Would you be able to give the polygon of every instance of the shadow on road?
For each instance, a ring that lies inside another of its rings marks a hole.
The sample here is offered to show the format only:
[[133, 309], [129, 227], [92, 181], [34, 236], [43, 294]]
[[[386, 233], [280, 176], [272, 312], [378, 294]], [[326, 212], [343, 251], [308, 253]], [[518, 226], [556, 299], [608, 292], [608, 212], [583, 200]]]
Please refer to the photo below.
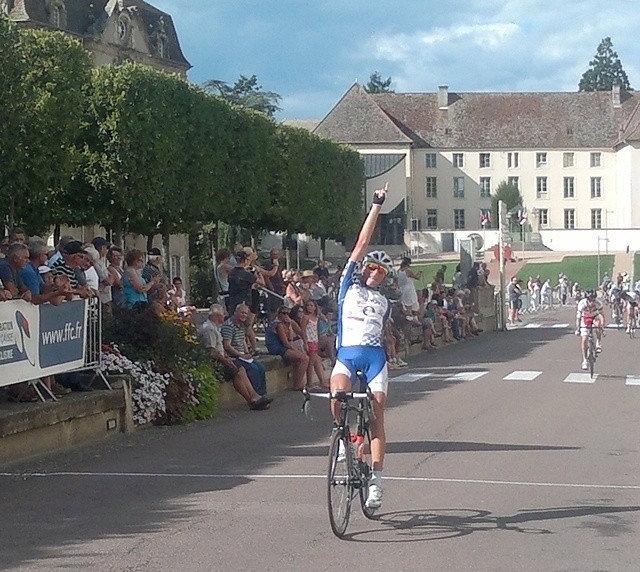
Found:
[[[543, 509], [524, 509], [511, 516], [498, 516], [486, 510], [470, 509], [430, 509], [392, 512], [380, 514], [378, 518], [379, 527], [373, 530], [352, 533], [345, 536], [345, 540], [376, 543], [399, 543], [444, 540], [464, 536], [478, 532], [505, 531], [526, 534], [555, 534], [549, 523], [553, 521], [587, 517], [598, 517], [580, 526], [594, 528], [603, 536], [612, 537], [635, 533], [633, 525], [637, 517], [632, 520], [623, 518], [622, 514], [640, 511], [640, 505], [623, 506], [579, 505], [574, 507], [554, 507]], [[395, 531], [393, 538], [375, 538], [379, 535], [385, 535], [390, 531]], [[545, 523], [545, 526], [526, 526], [533, 523]]]

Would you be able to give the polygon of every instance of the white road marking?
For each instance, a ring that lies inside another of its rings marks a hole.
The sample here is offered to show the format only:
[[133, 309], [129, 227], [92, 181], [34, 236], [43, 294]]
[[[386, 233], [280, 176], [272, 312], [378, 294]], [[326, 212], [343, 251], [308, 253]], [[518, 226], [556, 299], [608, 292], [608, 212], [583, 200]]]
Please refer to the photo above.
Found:
[[[326, 475], [322, 474], [221, 474], [195, 473], [155, 473], [133, 472], [85, 472], [61, 471], [59, 472], [46, 472], [20, 473], [0, 472], [0, 477], [18, 478], [23, 480], [29, 478], [72, 477], [83, 477], [114, 478], [118, 477], [133, 478], [137, 477], [146, 478], [214, 479], [250, 479], [255, 480], [266, 479], [327, 479]], [[613, 484], [600, 484], [549, 482], [508, 481], [480, 479], [439, 478], [435, 477], [406, 477], [385, 475], [385, 480], [411, 482], [434, 482], [458, 484], [469, 484], [515, 486], [542, 487], [575, 488], [610, 489], [627, 490], [640, 490], [640, 484], [629, 484], [625, 485]]]
[[570, 324], [568, 323], [563, 323], [561, 324], [555, 324], [550, 327], [554, 328], [568, 328]]
[[532, 381], [543, 373], [540, 371], [532, 371], [516, 370], [511, 373], [503, 378], [503, 380], [526, 381]]
[[432, 373], [406, 373], [396, 377], [390, 377], [388, 382], [399, 383], [412, 383], [419, 380], [429, 377], [433, 375]]
[[626, 385], [639, 386], [640, 386], [640, 376], [637, 376], [629, 375], [627, 376], [626, 377]]
[[594, 374], [594, 377], [592, 378], [589, 373], [571, 373], [562, 381], [569, 383], [574, 383], [593, 384], [596, 380], [599, 374]]
[[465, 372], [460, 372], [452, 376], [446, 378], [445, 381], [471, 381], [483, 376], [487, 374], [487, 371], [480, 371], [482, 372], [474, 371], [469, 371]]
[[522, 328], [526, 329], [541, 328], [542, 325], [537, 323], [530, 323], [528, 324], [527, 324]]

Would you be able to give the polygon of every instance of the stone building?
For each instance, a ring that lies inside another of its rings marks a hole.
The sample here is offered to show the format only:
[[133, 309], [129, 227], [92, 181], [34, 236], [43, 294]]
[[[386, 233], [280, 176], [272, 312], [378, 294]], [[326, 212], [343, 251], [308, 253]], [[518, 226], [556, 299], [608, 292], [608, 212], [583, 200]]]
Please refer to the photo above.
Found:
[[[624, 92], [616, 85], [611, 92], [535, 93], [456, 93], [443, 86], [433, 93], [367, 93], [360, 84], [354, 84], [312, 132], [353, 147], [364, 157], [366, 178], [365, 204], [370, 204], [372, 191], [387, 180], [392, 191], [384, 208], [378, 241], [386, 245], [426, 252], [456, 250], [459, 240], [482, 231], [480, 212], [491, 208], [491, 196], [502, 181], [517, 185], [529, 217], [527, 222], [542, 242], [557, 250], [596, 250], [603, 239], [612, 249], [640, 248], [640, 95]], [[497, 231], [485, 242], [494, 241]]]

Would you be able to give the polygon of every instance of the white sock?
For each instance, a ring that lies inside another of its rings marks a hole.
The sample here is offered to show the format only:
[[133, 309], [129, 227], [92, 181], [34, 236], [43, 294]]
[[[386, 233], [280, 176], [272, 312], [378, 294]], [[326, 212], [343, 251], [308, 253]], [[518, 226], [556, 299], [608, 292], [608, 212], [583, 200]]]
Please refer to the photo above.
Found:
[[374, 470], [373, 472], [372, 470], [372, 476], [369, 482], [369, 486], [370, 485], [374, 484], [378, 486], [382, 486], [382, 471], [378, 471]]

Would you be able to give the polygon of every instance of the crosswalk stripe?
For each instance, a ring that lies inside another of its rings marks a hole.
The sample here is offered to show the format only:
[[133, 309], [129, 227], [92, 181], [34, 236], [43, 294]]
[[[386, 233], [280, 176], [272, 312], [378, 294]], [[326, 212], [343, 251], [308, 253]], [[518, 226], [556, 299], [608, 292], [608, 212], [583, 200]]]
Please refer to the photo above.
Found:
[[487, 371], [480, 371], [482, 372], [474, 371], [468, 371], [466, 372], [460, 372], [456, 374], [445, 379], [446, 382], [465, 381], [471, 381], [479, 378], [487, 374]]
[[639, 376], [630, 375], [626, 376], [626, 385], [635, 386], [640, 386], [640, 376]]
[[523, 327], [526, 329], [540, 328], [543, 325], [536, 323], [530, 323], [528, 324], [527, 324]]
[[567, 383], [574, 383], [593, 384], [596, 380], [599, 374], [594, 374], [594, 377], [592, 378], [589, 373], [570, 373], [563, 381]]
[[532, 381], [543, 373], [540, 371], [526, 371], [516, 370], [504, 377], [503, 376], [503, 380], [524, 381]]
[[406, 373], [399, 376], [389, 378], [389, 382], [398, 383], [412, 383], [419, 380], [424, 379], [433, 375], [432, 373]]
[[569, 324], [567, 323], [562, 323], [560, 324], [555, 324], [550, 327], [555, 328], [559, 328], [557, 329], [564, 328], [568, 328], [569, 326]]

